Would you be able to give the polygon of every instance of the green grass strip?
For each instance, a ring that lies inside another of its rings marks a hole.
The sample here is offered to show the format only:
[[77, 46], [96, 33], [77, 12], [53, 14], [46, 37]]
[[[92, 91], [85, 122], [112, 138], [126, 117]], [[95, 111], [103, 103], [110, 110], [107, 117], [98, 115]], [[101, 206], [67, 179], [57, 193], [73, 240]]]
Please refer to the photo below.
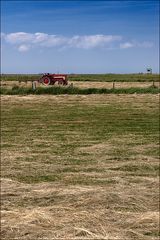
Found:
[[[160, 80], [160, 75], [158, 74], [68, 74], [68, 80], [71, 81], [97, 82], [141, 82], [159, 82]], [[1, 81], [23, 81], [21, 82], [30, 81], [35, 81], [41, 78], [42, 76], [42, 74], [1, 74], [0, 77]]]
[[83, 95], [94, 94], [135, 94], [133, 93], [142, 94], [148, 93], [155, 94], [160, 93], [160, 89], [155, 87], [141, 88], [120, 88], [116, 89], [96, 88], [89, 88], [83, 89], [72, 87], [45, 87], [47, 88], [41, 87], [36, 88], [38, 89], [33, 90], [32, 88], [28, 88], [20, 87], [16, 86], [11, 89], [3, 88], [3, 86], [0, 90], [0, 94], [7, 95], [14, 95], [33, 94], [38, 94], [36, 95], [47, 94], [55, 95], [64, 94], [79, 94]]

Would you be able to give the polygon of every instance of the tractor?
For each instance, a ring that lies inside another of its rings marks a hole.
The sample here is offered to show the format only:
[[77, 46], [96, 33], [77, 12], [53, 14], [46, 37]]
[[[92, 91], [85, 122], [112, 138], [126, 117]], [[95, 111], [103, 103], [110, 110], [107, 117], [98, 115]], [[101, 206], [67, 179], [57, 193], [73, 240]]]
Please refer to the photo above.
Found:
[[65, 74], [54, 74], [46, 73], [37, 81], [40, 83], [41, 83], [46, 86], [53, 85], [57, 82], [59, 86], [60, 85], [68, 85], [67, 75]]

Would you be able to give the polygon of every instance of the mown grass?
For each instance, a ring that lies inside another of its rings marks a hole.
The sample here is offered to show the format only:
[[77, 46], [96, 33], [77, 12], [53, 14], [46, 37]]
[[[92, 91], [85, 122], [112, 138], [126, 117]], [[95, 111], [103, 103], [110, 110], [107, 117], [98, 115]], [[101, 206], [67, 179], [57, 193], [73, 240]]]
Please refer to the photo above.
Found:
[[[132, 161], [134, 159], [139, 158], [140, 152], [135, 150], [136, 146], [153, 142], [158, 142], [158, 116], [155, 107], [151, 100], [148, 106], [144, 107], [145, 103], [137, 107], [133, 107], [131, 103], [124, 103], [118, 102], [118, 98], [123, 98], [117, 96], [116, 102], [110, 102], [106, 105], [101, 103], [93, 105], [85, 105], [78, 99], [73, 103], [62, 101], [47, 100], [48, 96], [46, 97], [44, 102], [37, 96], [39, 100], [31, 102], [18, 102], [8, 105], [8, 100], [2, 107], [2, 143], [1, 148], [10, 152], [20, 150], [23, 156], [17, 156], [14, 165], [19, 173], [19, 178], [25, 181], [29, 181], [27, 175], [31, 176], [31, 181], [42, 181], [42, 176], [56, 175], [57, 170], [62, 177], [64, 173], [73, 172], [74, 168], [76, 173], [82, 168], [90, 169], [90, 172], [94, 172], [94, 165], [101, 161], [105, 164], [108, 162]], [[151, 156], [155, 158], [158, 154], [158, 149], [156, 145], [154, 147], [141, 150], [142, 156]], [[4, 173], [7, 177], [17, 178], [16, 170], [11, 172], [6, 169]], [[119, 144], [115, 137], [120, 139], [130, 135], [135, 137], [127, 142], [124, 138], [124, 143]], [[42, 168], [36, 168], [36, 164], [44, 164], [44, 173]], [[46, 181], [52, 181], [57, 179], [55, 178], [46, 177]], [[90, 146], [95, 145], [95, 149], [86, 149]], [[64, 164], [65, 168], [63, 170], [58, 167]], [[97, 150], [95, 144], [101, 144], [105, 144], [101, 146], [97, 145]], [[60, 179], [65, 182], [65, 177]], [[107, 100], [107, 96], [101, 96]], [[109, 147], [107, 149], [107, 143], [110, 143]], [[57, 166], [53, 171], [54, 164]], [[132, 171], [136, 172], [134, 166]], [[97, 99], [96, 94], [93, 98]], [[77, 149], [81, 148], [77, 153]], [[25, 169], [23, 164], [26, 164]]]
[[22, 175], [18, 176], [17, 180], [20, 181], [28, 183], [33, 183], [48, 182], [53, 182], [61, 179], [60, 178], [58, 175], [58, 174], [53, 175], [53, 173], [50, 175], [38, 175], [34, 174], [36, 175], [20, 176]]
[[[160, 81], [160, 79], [159, 74], [68, 74], [68, 80], [71, 81], [79, 81], [104, 82], [114, 82], [112, 81], [119, 82], [145, 82]], [[40, 74], [1, 74], [1, 80], [4, 81], [35, 81], [39, 79], [42, 75]]]
[[98, 94], [135, 94], [133, 93], [141, 94], [148, 93], [155, 94], [160, 93], [160, 88], [151, 86], [147, 88], [116, 88], [109, 89], [105, 88], [88, 88], [84, 89], [73, 87], [59, 87], [53, 86], [55, 87], [50, 87], [42, 88], [44, 87], [39, 87], [34, 90], [31, 88], [15, 86], [10, 89], [2, 87], [0, 90], [0, 94], [13, 95], [36, 94], [38, 95], [43, 94], [50, 94], [54, 95], [65, 94], [77, 94], [81, 95]]
[[48, 239], [52, 238], [59, 239], [87, 239], [126, 239], [135, 240], [147, 239], [151, 238], [155, 240], [158, 235], [158, 206], [159, 194], [157, 190], [159, 186], [158, 172], [159, 164], [159, 130], [159, 98], [158, 94], [121, 95], [111, 94], [96, 94], [94, 95], [27, 95], [23, 96], [19, 95], [10, 96], [5, 94], [1, 96], [1, 152], [2, 199], [2, 233], [3, 239], [26, 239], [36, 239], [40, 237]]
[[111, 168], [111, 170], [119, 171], [123, 171], [128, 173], [126, 174], [131, 174], [135, 176], [148, 176], [148, 174], [151, 175], [153, 174], [153, 176], [159, 176], [160, 166], [156, 165], [140, 164], [139, 165], [127, 164], [128, 165], [124, 165], [119, 167]]

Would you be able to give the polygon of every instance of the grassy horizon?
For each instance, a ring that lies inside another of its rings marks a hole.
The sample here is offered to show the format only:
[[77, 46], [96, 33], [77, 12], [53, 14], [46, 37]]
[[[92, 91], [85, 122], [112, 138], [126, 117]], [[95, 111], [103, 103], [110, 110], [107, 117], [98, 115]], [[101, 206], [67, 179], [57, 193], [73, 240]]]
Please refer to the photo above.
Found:
[[[160, 75], [158, 74], [115, 74], [111, 74], [107, 73], [109, 74], [68, 74], [68, 80], [71, 81], [81, 81], [98, 82], [96, 81], [105, 82], [114, 82], [112, 81], [121, 82], [145, 82], [160, 81]], [[1, 74], [1, 81], [32, 81], [37, 80], [44, 74]]]

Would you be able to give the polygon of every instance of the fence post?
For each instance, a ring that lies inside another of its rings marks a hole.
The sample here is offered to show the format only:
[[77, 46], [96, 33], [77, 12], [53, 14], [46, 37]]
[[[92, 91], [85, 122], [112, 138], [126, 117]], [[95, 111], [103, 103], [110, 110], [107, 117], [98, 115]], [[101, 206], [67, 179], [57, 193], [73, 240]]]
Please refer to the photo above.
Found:
[[153, 85], [151, 86], [155, 87], [155, 83], [153, 79]]
[[36, 88], [36, 82], [34, 81], [32, 81], [32, 90], [35, 90]]
[[113, 82], [113, 89], [115, 89], [115, 79]]

